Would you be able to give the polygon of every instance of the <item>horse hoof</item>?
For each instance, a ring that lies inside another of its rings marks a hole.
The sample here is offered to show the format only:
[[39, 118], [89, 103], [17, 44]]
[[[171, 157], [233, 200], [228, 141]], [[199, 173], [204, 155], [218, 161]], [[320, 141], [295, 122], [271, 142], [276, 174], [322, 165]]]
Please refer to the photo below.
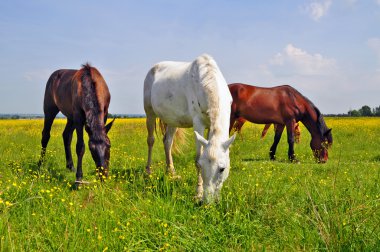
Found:
[[180, 180], [183, 178], [179, 175], [173, 174], [169, 174], [169, 178], [173, 180]]
[[176, 174], [176, 170], [175, 172], [174, 168], [167, 168], [167, 174], [168, 174], [170, 179], [176, 180], [180, 180], [181, 178], [181, 176]]
[[297, 159], [294, 158], [290, 160], [290, 162], [296, 164], [300, 164], [300, 161]]
[[86, 181], [80, 179], [79, 181], [78, 178], [75, 182], [75, 184], [79, 185], [86, 184], [90, 184], [90, 182]]
[[199, 203], [202, 204], [203, 202], [203, 195], [202, 194], [198, 194], [194, 196], [194, 200]]
[[146, 167], [146, 173], [149, 175], [153, 174], [152, 173], [150, 167]]

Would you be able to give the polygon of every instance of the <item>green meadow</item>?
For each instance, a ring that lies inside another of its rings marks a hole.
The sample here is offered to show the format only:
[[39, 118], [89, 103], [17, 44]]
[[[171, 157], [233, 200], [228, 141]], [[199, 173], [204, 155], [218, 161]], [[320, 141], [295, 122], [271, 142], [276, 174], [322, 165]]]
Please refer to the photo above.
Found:
[[[220, 202], [203, 206], [194, 200], [197, 176], [194, 164], [195, 148], [192, 130], [188, 129], [188, 144], [182, 147], [182, 153], [174, 154], [174, 163], [181, 180], [173, 180], [165, 175], [165, 159], [161, 135], [157, 136], [153, 154], [153, 173], [150, 177], [144, 174], [147, 153], [145, 119], [117, 119], [109, 134], [111, 145], [110, 178], [103, 184], [96, 179], [95, 166], [87, 146], [83, 162], [85, 180], [91, 183], [78, 187], [74, 187], [75, 174], [66, 170], [62, 134], [66, 120], [58, 119], [54, 122], [44, 164], [38, 167], [43, 120], [0, 120], [0, 251], [257, 251], [327, 250], [332, 251], [380, 251], [380, 118], [326, 118], [327, 125], [333, 129], [334, 144], [329, 153], [329, 161], [325, 164], [315, 164], [309, 144], [310, 136], [305, 127], [301, 126], [301, 142], [294, 147], [300, 164], [289, 163], [287, 159], [287, 141], [284, 133], [278, 149], [276, 161], [270, 161], [268, 153], [273, 140], [273, 129], [269, 130], [265, 139], [259, 139], [263, 125], [246, 124], [231, 148], [231, 167], [230, 176], [224, 184]], [[72, 147], [74, 155], [76, 139], [74, 134]]]

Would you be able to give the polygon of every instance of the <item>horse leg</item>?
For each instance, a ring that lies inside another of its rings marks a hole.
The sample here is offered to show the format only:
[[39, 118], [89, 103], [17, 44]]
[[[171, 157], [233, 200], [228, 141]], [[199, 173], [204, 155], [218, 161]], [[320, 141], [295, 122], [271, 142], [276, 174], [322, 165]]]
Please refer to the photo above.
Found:
[[83, 176], [82, 165], [82, 160], [85, 150], [85, 146], [83, 138], [83, 123], [79, 122], [81, 123], [74, 123], [76, 124], [75, 129], [76, 127], [77, 138], [76, 149], [76, 153], [78, 158], [77, 163], [76, 182], [78, 182], [82, 181]]
[[166, 172], [170, 175], [174, 177], [176, 177], [176, 173], [174, 168], [171, 150], [172, 148], [174, 136], [177, 130], [177, 128], [169, 126], [167, 126], [165, 135], [163, 139], [164, 146], [166, 158], [166, 164], [167, 164], [166, 168]]
[[151, 170], [152, 152], [153, 146], [155, 141], [154, 132], [156, 124], [156, 116], [149, 114], [147, 114], [146, 123], [146, 125], [148, 133], [147, 139], [148, 149], [148, 158], [147, 162], [146, 169], [147, 174], [151, 174]]
[[[203, 197], [203, 183], [201, 167], [199, 163], [199, 160], [203, 150], [203, 147], [201, 143], [199, 143], [196, 139], [196, 152], [195, 165], [197, 169], [197, 173], [198, 179], [196, 193], [197, 191], [195, 198], [201, 200]], [[204, 126], [196, 126], [196, 124], [194, 124], [194, 130], [198, 132], [199, 134], [203, 136], [204, 134], [205, 129]]]
[[41, 146], [42, 146], [41, 150], [41, 154], [40, 159], [38, 163], [38, 167], [39, 166], [43, 163], [46, 151], [46, 148], [48, 144], [50, 137], [50, 135], [51, 127], [55, 118], [59, 111], [57, 107], [56, 108], [55, 106], [48, 109], [44, 109], [44, 115], [45, 113], [44, 122], [44, 127], [42, 133]]
[[275, 157], [277, 146], [281, 138], [282, 133], [284, 129], [284, 125], [281, 125], [279, 123], [275, 129], [275, 132], [274, 141], [270, 149], [270, 158], [271, 160], [275, 160]]
[[294, 120], [290, 120], [290, 121], [286, 123], [287, 133], [288, 144], [289, 146], [288, 153], [288, 157], [291, 162], [297, 162], [294, 151], [294, 144], [295, 140], [294, 135], [295, 122]]
[[67, 123], [65, 128], [63, 134], [62, 133], [64, 143], [66, 158], [66, 168], [70, 170], [70, 171], [74, 171], [75, 169], [73, 163], [71, 149], [71, 145], [73, 132], [75, 127], [73, 121], [69, 119], [67, 119]]

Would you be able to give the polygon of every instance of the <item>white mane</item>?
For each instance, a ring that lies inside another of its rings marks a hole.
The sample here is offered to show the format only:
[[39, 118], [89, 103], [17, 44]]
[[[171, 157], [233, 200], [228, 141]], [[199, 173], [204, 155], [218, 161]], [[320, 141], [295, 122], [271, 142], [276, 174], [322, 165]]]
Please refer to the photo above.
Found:
[[218, 92], [218, 75], [221, 75], [220, 71], [216, 63], [212, 57], [206, 54], [203, 54], [196, 59], [193, 63], [192, 68], [195, 72], [199, 72], [195, 76], [199, 78], [199, 81], [204, 88], [206, 94], [208, 105], [208, 111], [207, 111], [210, 121], [210, 131], [214, 135], [218, 135], [222, 132], [220, 123], [217, 122], [220, 115], [220, 100]]
[[[204, 88], [207, 99], [208, 105], [208, 109], [207, 113], [210, 120], [210, 130], [209, 135], [210, 147], [206, 150], [209, 154], [210, 158], [217, 159], [216, 150], [218, 145], [222, 139], [220, 135], [222, 134], [223, 130], [219, 121], [221, 114], [221, 106], [223, 101], [220, 100], [219, 85], [220, 84], [227, 86], [227, 83], [217, 83], [222, 75], [216, 63], [212, 57], [206, 54], [203, 54], [196, 59], [193, 63], [192, 67], [198, 74], [194, 76], [199, 76], [199, 81]], [[221, 79], [225, 82], [224, 78]]]

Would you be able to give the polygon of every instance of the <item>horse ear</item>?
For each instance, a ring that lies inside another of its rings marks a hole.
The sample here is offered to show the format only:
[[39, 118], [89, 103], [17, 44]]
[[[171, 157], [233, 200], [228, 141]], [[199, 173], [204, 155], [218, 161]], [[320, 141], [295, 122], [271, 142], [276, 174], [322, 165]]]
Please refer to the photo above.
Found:
[[112, 121], [105, 126], [106, 133], [108, 133], [112, 126], [116, 118], [115, 117]]
[[194, 131], [197, 141], [199, 141], [204, 147], [208, 144], [208, 140], [207, 140], [196, 131]]
[[328, 129], [324, 134], [324, 136], [327, 136], [331, 133], [332, 129], [333, 128]]
[[230, 146], [234, 141], [236, 137], [236, 133], [231, 137], [224, 143], [222, 145], [225, 151], [227, 151]]

